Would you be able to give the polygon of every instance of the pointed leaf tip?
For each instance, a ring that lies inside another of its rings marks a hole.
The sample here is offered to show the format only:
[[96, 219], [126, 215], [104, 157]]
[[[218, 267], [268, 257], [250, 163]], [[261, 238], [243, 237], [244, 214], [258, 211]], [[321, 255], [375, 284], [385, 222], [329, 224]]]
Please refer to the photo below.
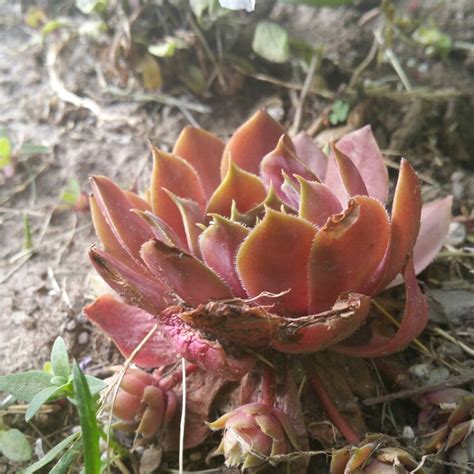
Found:
[[225, 147], [221, 164], [221, 176], [224, 177], [227, 173], [231, 159], [242, 169], [254, 174], [258, 174], [260, 162], [264, 156], [271, 152], [276, 146], [280, 138], [285, 132], [281, 125], [277, 122], [265, 111], [259, 110], [235, 132]]

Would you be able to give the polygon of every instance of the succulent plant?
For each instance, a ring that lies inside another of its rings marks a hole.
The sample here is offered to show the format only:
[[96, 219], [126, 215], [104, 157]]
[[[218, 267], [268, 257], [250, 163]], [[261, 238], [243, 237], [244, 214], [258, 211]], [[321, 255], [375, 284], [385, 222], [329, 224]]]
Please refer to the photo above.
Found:
[[113, 413], [119, 418], [130, 423], [130, 428], [136, 429], [136, 432], [148, 438], [153, 436], [166, 427], [171, 420], [175, 412], [177, 404], [177, 399], [173, 390], [168, 390], [160, 385], [159, 379], [148, 373], [137, 368], [129, 368], [122, 380], [113, 407]]
[[[157, 317], [162, 332], [155, 366], [171, 348], [196, 364], [238, 379], [250, 369], [250, 360], [239, 349], [272, 347], [278, 351], [292, 353], [314, 352], [329, 347], [344, 353], [368, 357], [380, 356], [400, 350], [422, 331], [427, 321], [427, 305], [415, 279], [415, 271], [424, 268], [441, 246], [449, 221], [451, 198], [432, 202], [422, 209], [418, 179], [407, 161], [402, 160], [390, 220], [383, 204], [387, 197], [387, 170], [369, 127], [350, 133], [336, 143], [329, 159], [303, 134], [291, 140], [270, 116], [261, 110], [236, 131], [226, 146], [216, 137], [205, 131], [190, 127], [183, 130], [171, 154], [153, 148], [154, 166], [151, 184], [145, 199], [121, 189], [105, 177], [92, 177], [91, 209], [95, 228], [105, 250], [92, 247], [90, 254], [93, 265], [105, 280], [129, 304], [153, 316], [140, 316], [143, 327], [151, 327]], [[369, 298], [389, 285], [401, 271], [406, 281], [407, 301], [400, 328], [391, 339], [376, 333], [364, 346], [338, 344], [353, 333], [364, 323], [369, 307]], [[108, 300], [86, 307], [86, 314], [107, 331], [106, 317]], [[131, 327], [129, 310], [125, 316], [115, 316], [115, 326]], [[115, 339], [119, 346], [137, 342], [129, 330], [124, 341]], [[149, 350], [140, 355], [153, 357]], [[212, 340], [202, 335], [213, 334]]]
[[430, 454], [437, 453], [441, 455], [446, 455], [447, 460], [454, 465], [454, 472], [464, 473], [471, 472], [474, 455], [474, 395], [466, 390], [454, 388], [448, 388], [425, 394], [423, 398], [425, 405], [419, 415], [419, 424], [422, 429], [437, 429], [428, 439], [424, 447], [426, 453]]
[[330, 474], [402, 474], [411, 472], [418, 467], [417, 472], [421, 474], [426, 474], [425, 470], [421, 468], [415, 458], [405, 450], [398, 447], [396, 442], [385, 436], [371, 435], [358, 446], [341, 448], [333, 451], [332, 456], [330, 470]]
[[224, 430], [222, 441], [215, 454], [224, 454], [228, 467], [256, 468], [267, 462], [272, 462], [272, 457], [289, 453], [297, 446], [296, 435], [290, 418], [280, 409], [261, 402], [255, 402], [241, 406], [235, 410], [227, 413], [212, 423], [208, 425], [212, 430]]
[[[105, 294], [84, 310], [87, 316], [107, 333], [126, 357], [156, 325], [156, 329], [134, 360], [140, 367], [156, 367], [174, 363], [181, 357], [222, 379], [237, 381], [254, 369], [258, 352], [295, 354], [310, 353], [327, 349], [358, 357], [377, 357], [400, 351], [422, 332], [427, 322], [427, 303], [416, 281], [416, 273], [424, 269], [439, 250], [449, 227], [451, 201], [449, 197], [422, 206], [419, 180], [409, 163], [402, 159], [391, 212], [387, 214], [388, 172], [369, 126], [352, 132], [333, 144], [329, 158], [304, 133], [292, 138], [265, 111], [259, 111], [237, 130], [226, 145], [215, 136], [199, 128], [185, 127], [170, 154], [152, 147], [154, 161], [151, 184], [142, 197], [121, 189], [105, 176], [92, 177], [91, 211], [95, 229], [103, 248], [91, 247], [90, 258], [96, 270], [121, 299]], [[388, 337], [369, 324], [360, 339], [345, 341], [366, 323], [371, 297], [404, 280], [406, 289], [405, 309], [398, 330]], [[230, 434], [223, 446], [224, 452], [231, 452]], [[239, 460], [247, 455], [240, 447]]]

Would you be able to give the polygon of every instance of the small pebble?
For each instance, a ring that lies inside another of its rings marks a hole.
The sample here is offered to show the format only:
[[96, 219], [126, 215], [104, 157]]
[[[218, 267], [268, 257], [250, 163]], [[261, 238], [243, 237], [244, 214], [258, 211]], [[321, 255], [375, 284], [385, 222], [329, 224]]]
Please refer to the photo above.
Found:
[[72, 320], [71, 320], [66, 323], [65, 328], [68, 331], [72, 331], [76, 328], [77, 324], [76, 321]]
[[89, 336], [87, 332], [85, 330], [78, 335], [78, 343], [82, 345], [86, 344], [88, 341]]
[[413, 428], [409, 426], [404, 426], [402, 436], [406, 439], [413, 439], [415, 438], [415, 434]]
[[446, 244], [453, 246], [459, 246], [463, 244], [465, 240], [467, 235], [466, 228], [465, 224], [461, 222], [452, 222], [449, 226], [448, 234], [446, 240]]

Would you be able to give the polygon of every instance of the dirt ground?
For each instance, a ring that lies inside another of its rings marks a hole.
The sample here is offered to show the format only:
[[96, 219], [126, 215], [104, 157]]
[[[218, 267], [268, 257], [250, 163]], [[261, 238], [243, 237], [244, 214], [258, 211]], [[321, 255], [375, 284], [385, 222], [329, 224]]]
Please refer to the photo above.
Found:
[[[80, 310], [101, 291], [101, 284], [92, 271], [87, 258], [87, 249], [95, 240], [88, 213], [64, 209], [59, 197], [71, 178], [76, 178], [84, 192], [88, 191], [88, 176], [103, 173], [125, 187], [143, 188], [152, 166], [146, 140], [168, 148], [190, 119], [224, 139], [258, 107], [270, 105], [286, 125], [292, 125], [297, 104], [294, 91], [248, 77], [242, 90], [232, 97], [197, 98], [188, 92], [178, 96], [184, 108], [127, 98], [122, 100], [102, 95], [98, 70], [100, 47], [80, 37], [65, 43], [58, 56], [53, 56], [62, 34], [53, 35], [40, 44], [36, 32], [23, 23], [24, 10], [19, 2], [1, 1], [0, 6], [0, 127], [5, 127], [14, 144], [29, 142], [46, 146], [51, 152], [29, 156], [18, 155], [14, 176], [0, 175], [0, 374], [41, 367], [48, 358], [52, 343], [59, 334], [63, 337], [72, 355], [93, 370], [121, 361], [121, 357], [109, 341], [86, 321]], [[468, 238], [472, 225], [474, 194], [472, 117], [474, 112], [474, 52], [454, 51], [446, 58], [429, 58], [401, 43], [394, 48], [413, 85], [427, 87], [425, 92], [413, 95], [374, 90], [371, 94], [354, 89], [346, 96], [354, 112], [351, 119], [364, 123], [371, 123], [382, 148], [389, 151], [388, 158], [393, 161], [402, 153], [410, 159], [424, 178], [424, 197], [428, 199], [453, 193], [455, 198], [453, 211], [459, 222], [458, 230], [463, 236], [452, 244], [457, 250], [473, 244]], [[286, 6], [277, 8], [274, 18], [288, 27], [291, 35], [326, 47], [319, 74], [329, 90], [337, 94], [369, 52], [379, 17], [366, 18], [367, 8], [348, 8], [343, 11]], [[474, 44], [474, 3], [470, 0], [445, 2], [435, 13], [438, 27], [457, 41]], [[469, 293], [473, 288], [471, 258], [464, 261], [447, 258], [438, 261], [423, 278], [437, 291], [451, 289]], [[326, 114], [331, 100], [310, 93], [305, 102], [300, 129], [309, 129], [321, 114]], [[101, 108], [95, 111], [72, 104], [58, 93], [57, 77], [62, 85], [77, 96], [90, 98]], [[372, 65], [363, 73], [366, 80], [387, 77], [387, 85], [398, 79], [389, 64]], [[25, 215], [31, 229], [33, 252], [24, 252]], [[399, 11], [409, 11], [410, 4], [421, 3], [424, 10], [432, 9], [435, 2], [403, 2], [395, 2]], [[465, 328], [470, 320], [462, 320], [460, 325]], [[327, 121], [316, 133], [328, 127]]]

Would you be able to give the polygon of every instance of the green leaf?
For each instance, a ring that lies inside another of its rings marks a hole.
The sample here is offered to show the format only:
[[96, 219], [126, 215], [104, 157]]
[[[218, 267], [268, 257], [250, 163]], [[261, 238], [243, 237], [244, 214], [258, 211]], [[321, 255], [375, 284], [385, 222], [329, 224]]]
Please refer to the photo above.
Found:
[[45, 37], [50, 33], [66, 26], [69, 26], [63, 21], [58, 19], [54, 19], [49, 21], [48, 21], [44, 26], [41, 31], [41, 36]]
[[100, 460], [99, 437], [99, 433], [96, 416], [96, 407], [88, 386], [87, 380], [76, 361], [74, 361], [72, 370], [74, 391], [78, 409], [83, 441], [83, 453], [85, 469], [85, 474], [100, 474]]
[[7, 166], [11, 165], [12, 161], [11, 159], [12, 155], [12, 146], [10, 141], [8, 137], [6, 136], [0, 136], [0, 170], [1, 170]]
[[75, 177], [71, 177], [68, 182], [68, 186], [63, 190], [60, 196], [60, 200], [65, 203], [73, 206], [77, 203], [80, 198], [81, 194], [80, 186], [78, 181]]
[[286, 30], [277, 24], [267, 21], [260, 21], [257, 25], [252, 44], [253, 51], [268, 61], [276, 63], [283, 63], [289, 60], [289, 43], [288, 34]]
[[31, 229], [29, 221], [28, 215], [25, 213], [23, 217], [23, 247], [25, 250], [29, 250], [33, 249], [33, 243]]
[[51, 355], [51, 360], [53, 371], [56, 376], [61, 376], [67, 379], [70, 374], [70, 368], [69, 359], [65, 343], [63, 339], [59, 335], [55, 341], [52, 348]]
[[46, 388], [51, 386], [50, 381], [51, 375], [42, 371], [28, 371], [25, 372], [0, 376], [0, 390], [6, 391], [12, 395], [18, 400], [29, 402], [40, 392]]
[[94, 12], [100, 12], [105, 10], [107, 6], [107, 0], [75, 0], [75, 4], [78, 9], [83, 13], [88, 15]]
[[27, 142], [22, 145], [19, 152], [22, 155], [27, 156], [39, 154], [46, 154], [51, 152], [51, 150], [48, 146], [39, 145]]
[[336, 100], [332, 106], [332, 110], [329, 116], [329, 120], [332, 125], [337, 125], [337, 124], [345, 122], [348, 116], [350, 108], [346, 102], [340, 100]]
[[55, 446], [49, 451], [39, 460], [18, 474], [32, 474], [36, 472], [41, 469], [49, 463], [56, 458], [67, 448], [75, 441], [79, 438], [81, 434], [80, 431], [72, 434]]
[[20, 431], [16, 429], [10, 429], [6, 431], [0, 431], [0, 451], [5, 457], [14, 462], [26, 462], [30, 460], [32, 456], [32, 448], [26, 436]]
[[44, 389], [35, 396], [28, 405], [27, 410], [25, 414], [25, 420], [28, 421], [36, 414], [43, 404], [44, 404], [49, 400], [56, 396], [60, 393], [64, 393], [64, 386], [51, 386]]
[[92, 396], [93, 396], [99, 393], [107, 387], [107, 384], [102, 380], [92, 376], [88, 375], [85, 376], [85, 377], [87, 381], [88, 385], [90, 391]]
[[58, 461], [49, 472], [49, 474], [67, 474], [72, 463], [78, 459], [81, 454], [82, 443], [81, 439], [77, 439], [69, 448]]
[[174, 55], [177, 49], [185, 49], [189, 47], [188, 43], [181, 39], [176, 37], [167, 36], [164, 40], [158, 43], [148, 46], [148, 52], [153, 55], [159, 57], [170, 57]]
[[208, 8], [210, 4], [209, 0], [189, 0], [190, 7], [197, 19], [200, 20], [204, 12]]

